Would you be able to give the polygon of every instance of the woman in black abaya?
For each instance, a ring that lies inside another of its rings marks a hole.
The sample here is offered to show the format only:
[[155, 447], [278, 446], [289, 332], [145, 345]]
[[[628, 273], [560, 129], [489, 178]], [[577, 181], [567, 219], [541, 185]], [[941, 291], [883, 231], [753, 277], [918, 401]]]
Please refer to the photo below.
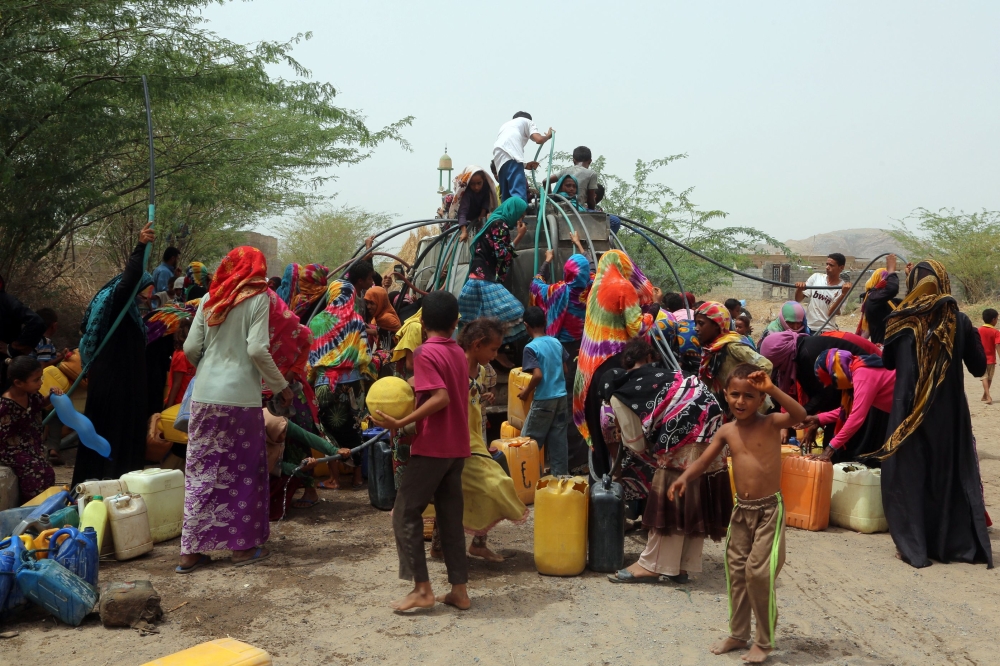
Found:
[[901, 559], [917, 568], [929, 566], [931, 561], [993, 564], [977, 456], [964, 384], [963, 362], [975, 377], [985, 374], [986, 359], [978, 333], [967, 316], [958, 310], [944, 266], [934, 260], [919, 262], [907, 278], [909, 294], [886, 321], [886, 339], [883, 357], [885, 368], [896, 370], [896, 382], [886, 444], [874, 455], [882, 460], [882, 499], [891, 535]]
[[[78, 447], [72, 482], [74, 486], [88, 479], [116, 479], [125, 473], [143, 468], [145, 456], [145, 440], [147, 415], [146, 332], [137, 302], [144, 298], [148, 301], [148, 295], [143, 292], [153, 285], [151, 276], [144, 272], [144, 246], [154, 240], [154, 234], [148, 223], [139, 235], [139, 242], [128, 259], [124, 271], [106, 284], [93, 299], [84, 316], [84, 334], [79, 345], [84, 364], [92, 361], [88, 375], [88, 394], [84, 413], [92, 422], [97, 433], [107, 439], [111, 447], [110, 459], [106, 459], [85, 446]], [[129, 310], [100, 353], [94, 356], [97, 348], [107, 335], [114, 320], [126, 305]], [[138, 283], [140, 295], [133, 299], [133, 292]]]

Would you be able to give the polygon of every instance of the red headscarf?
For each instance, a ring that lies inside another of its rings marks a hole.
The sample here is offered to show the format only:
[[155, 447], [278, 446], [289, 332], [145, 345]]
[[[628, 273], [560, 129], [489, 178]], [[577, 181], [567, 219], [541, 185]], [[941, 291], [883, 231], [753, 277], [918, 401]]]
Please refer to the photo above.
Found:
[[213, 278], [209, 293], [209, 303], [204, 307], [206, 320], [208, 326], [217, 326], [223, 323], [231, 309], [243, 301], [267, 290], [266, 260], [261, 250], [248, 246], [241, 246], [232, 250], [221, 262]]

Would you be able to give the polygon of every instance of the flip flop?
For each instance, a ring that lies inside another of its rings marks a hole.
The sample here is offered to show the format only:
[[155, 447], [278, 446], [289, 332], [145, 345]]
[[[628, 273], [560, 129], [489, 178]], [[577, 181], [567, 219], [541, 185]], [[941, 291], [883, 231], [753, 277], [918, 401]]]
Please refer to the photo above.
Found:
[[661, 582], [668, 582], [678, 584], [685, 584], [689, 582], [689, 576], [686, 572], [682, 574], [674, 575], [660, 575]]
[[310, 508], [319, 503], [319, 499], [315, 500], [297, 499], [298, 500], [293, 500], [292, 505], [293, 508], [303, 509], [306, 508]]
[[272, 554], [269, 552], [262, 555], [263, 547], [257, 547], [253, 555], [247, 559], [233, 562], [232, 567], [238, 567], [256, 563], [269, 558]]
[[327, 486], [325, 481], [322, 481], [317, 484], [319, 488], [333, 490], [340, 490], [339, 485], [337, 486]]
[[614, 574], [608, 574], [607, 578], [611, 583], [628, 584], [662, 584], [661, 577], [656, 575], [652, 576], [636, 576], [626, 569], [622, 569]]
[[191, 565], [187, 567], [183, 567], [182, 565], [178, 565], [175, 569], [175, 573], [182, 574], [188, 574], [199, 568], [212, 562], [212, 560], [207, 554], [201, 554], [198, 559]]

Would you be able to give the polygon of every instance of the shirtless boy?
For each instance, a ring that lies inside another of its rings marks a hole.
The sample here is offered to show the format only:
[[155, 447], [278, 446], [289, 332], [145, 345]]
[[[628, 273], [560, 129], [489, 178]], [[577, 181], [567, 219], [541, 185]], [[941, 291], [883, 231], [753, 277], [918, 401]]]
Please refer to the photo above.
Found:
[[[667, 490], [670, 501], [684, 495], [687, 483], [699, 477], [724, 447], [729, 447], [737, 493], [726, 542], [726, 572], [730, 613], [730, 636], [712, 646], [711, 650], [715, 655], [751, 647], [742, 660], [749, 663], [763, 663], [773, 648], [777, 611], [774, 583], [783, 563], [785, 552], [784, 527], [784, 509], [780, 492], [781, 460], [781, 430], [798, 425], [806, 416], [805, 409], [792, 398], [773, 385], [768, 375], [752, 364], [737, 365], [728, 377], [725, 393], [734, 421], [724, 424], [717, 432], [708, 448]], [[757, 412], [766, 396], [771, 396], [786, 412], [763, 415]], [[750, 625], [751, 609], [756, 619], [756, 641], [750, 646]]]

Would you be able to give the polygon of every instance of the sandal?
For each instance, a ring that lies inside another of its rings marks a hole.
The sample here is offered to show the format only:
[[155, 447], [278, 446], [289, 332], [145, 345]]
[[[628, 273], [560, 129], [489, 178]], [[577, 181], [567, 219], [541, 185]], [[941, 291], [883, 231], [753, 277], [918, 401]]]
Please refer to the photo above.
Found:
[[322, 481], [317, 484], [318, 488], [333, 490], [339, 490], [339, 484], [337, 485], [330, 486], [326, 485], [326, 481]]
[[690, 579], [688, 573], [684, 573], [676, 575], [660, 575], [661, 582], [668, 582], [678, 584], [684, 584], [688, 583]]
[[232, 566], [238, 567], [256, 563], [268, 559], [271, 555], [271, 551], [263, 554], [263, 546], [258, 546], [252, 556], [246, 559], [233, 562]]
[[614, 574], [608, 574], [607, 578], [611, 583], [630, 584], [662, 584], [661, 576], [657, 575], [647, 576], [636, 576], [626, 569], [622, 569]]
[[182, 574], [188, 574], [199, 568], [212, 562], [212, 560], [207, 554], [201, 554], [197, 560], [194, 563], [187, 567], [179, 565], [175, 568], [175, 573]]
[[293, 508], [301, 509], [310, 508], [316, 505], [320, 501], [319, 499], [313, 500], [307, 500], [303, 498], [299, 498], [301, 499], [293, 500], [292, 505]]

